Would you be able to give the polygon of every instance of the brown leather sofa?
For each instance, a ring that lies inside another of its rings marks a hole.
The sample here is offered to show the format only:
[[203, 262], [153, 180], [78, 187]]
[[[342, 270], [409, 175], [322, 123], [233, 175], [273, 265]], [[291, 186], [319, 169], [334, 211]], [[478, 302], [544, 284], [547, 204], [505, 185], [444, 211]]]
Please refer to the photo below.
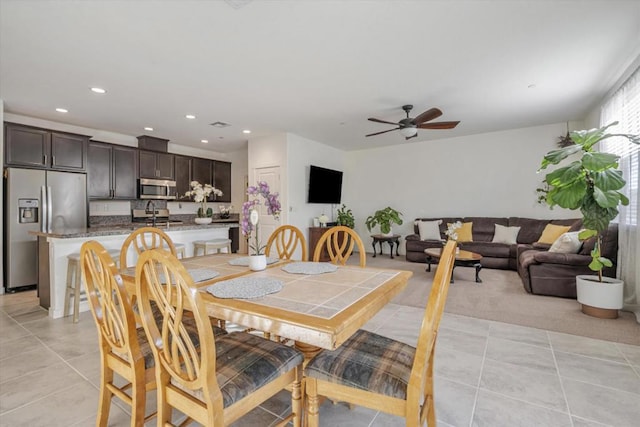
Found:
[[[596, 240], [592, 238], [584, 242], [579, 252], [575, 254], [548, 252], [548, 248], [540, 245], [519, 245], [518, 271], [526, 291], [534, 294], [556, 296], [568, 298], [576, 298], [576, 291], [575, 276], [584, 274], [591, 275], [597, 274], [588, 267], [592, 259], [590, 253], [593, 248]], [[613, 262], [613, 266], [603, 268], [603, 275], [616, 278], [616, 268], [618, 245], [618, 224], [612, 223], [606, 232], [602, 234], [603, 239], [601, 254]]]
[[[414, 234], [406, 237], [406, 260], [414, 262], [427, 262], [423, 249], [441, 247], [446, 237], [445, 232], [448, 224], [456, 221], [472, 222], [472, 242], [461, 242], [458, 246], [462, 249], [482, 254], [482, 267], [514, 270], [518, 271], [527, 292], [536, 294], [575, 298], [575, 276], [579, 274], [594, 274], [588, 267], [591, 259], [590, 252], [594, 244], [594, 239], [585, 242], [578, 254], [548, 253], [550, 245], [536, 244], [547, 224], [571, 226], [570, 231], [578, 231], [582, 225], [581, 219], [548, 220], [514, 217], [442, 217], [440, 218], [417, 218], [414, 227]], [[615, 264], [617, 257], [617, 225], [613, 224], [605, 235], [602, 254], [614, 262], [614, 267], [603, 270], [605, 275], [615, 277]], [[496, 243], [492, 242], [496, 224], [521, 227], [515, 244]], [[443, 219], [439, 226], [441, 240], [420, 240], [417, 221], [432, 221]]]

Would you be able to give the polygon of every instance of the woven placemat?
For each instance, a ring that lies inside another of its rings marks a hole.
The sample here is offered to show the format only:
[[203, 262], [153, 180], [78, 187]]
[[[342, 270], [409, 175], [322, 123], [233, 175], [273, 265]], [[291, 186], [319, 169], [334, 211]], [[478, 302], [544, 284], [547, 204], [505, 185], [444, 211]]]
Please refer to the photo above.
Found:
[[337, 271], [338, 267], [334, 264], [323, 262], [295, 262], [284, 265], [281, 269], [289, 273], [298, 274], [314, 275], [326, 273], [333, 272]]
[[[212, 279], [219, 276], [219, 272], [208, 268], [196, 268], [192, 269], [187, 269], [194, 282], [200, 282]], [[135, 267], [130, 267], [122, 270], [122, 274], [130, 276], [135, 276]], [[159, 272], [159, 280], [164, 283], [165, 281], [163, 272]]]
[[207, 292], [219, 298], [229, 298], [250, 299], [259, 298], [266, 295], [278, 292], [283, 288], [283, 281], [266, 277], [242, 277], [223, 281], [207, 287]]
[[[239, 258], [236, 258], [229, 261], [230, 266], [231, 265], [238, 266], [249, 266], [250, 261], [250, 257], [243, 257]], [[275, 263], [279, 261], [279, 258], [271, 257], [266, 257], [266, 261], [267, 265], [269, 265]]]

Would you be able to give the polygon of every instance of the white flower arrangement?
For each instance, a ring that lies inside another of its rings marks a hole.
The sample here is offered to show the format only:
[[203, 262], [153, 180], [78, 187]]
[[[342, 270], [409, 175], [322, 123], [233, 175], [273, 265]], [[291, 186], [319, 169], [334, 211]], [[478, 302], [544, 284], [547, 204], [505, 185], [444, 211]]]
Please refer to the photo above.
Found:
[[456, 222], [448, 224], [447, 231], [446, 229], [445, 233], [448, 237], [450, 241], [451, 240], [457, 241], [458, 235], [456, 230], [462, 227], [462, 225], [461, 221], [456, 221]]
[[201, 206], [198, 210], [197, 215], [198, 218], [212, 217], [213, 213], [212, 210], [207, 208], [207, 198], [212, 194], [219, 196], [223, 195], [222, 191], [208, 184], [201, 185], [198, 181], [193, 181], [189, 183], [192, 190], [188, 191], [183, 195], [186, 197], [192, 197], [194, 201], [201, 204]]

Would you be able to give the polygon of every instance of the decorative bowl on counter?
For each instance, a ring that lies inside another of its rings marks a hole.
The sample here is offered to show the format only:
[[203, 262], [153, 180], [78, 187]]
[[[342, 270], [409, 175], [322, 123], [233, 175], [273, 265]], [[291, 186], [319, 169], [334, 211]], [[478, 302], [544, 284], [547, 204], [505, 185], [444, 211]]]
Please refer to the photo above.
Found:
[[212, 222], [212, 218], [210, 217], [196, 217], [194, 220], [196, 224], [202, 225], [209, 224]]

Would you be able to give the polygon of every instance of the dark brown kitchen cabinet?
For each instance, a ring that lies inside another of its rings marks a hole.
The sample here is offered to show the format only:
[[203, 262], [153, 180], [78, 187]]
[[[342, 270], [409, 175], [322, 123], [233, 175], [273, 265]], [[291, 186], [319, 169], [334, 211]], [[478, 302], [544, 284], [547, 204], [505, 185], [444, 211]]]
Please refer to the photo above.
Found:
[[137, 149], [135, 148], [104, 143], [91, 140], [88, 147], [88, 165], [87, 182], [89, 198], [94, 199], [137, 199]]
[[175, 178], [174, 167], [174, 155], [172, 154], [148, 151], [140, 150], [139, 153], [139, 173], [140, 178], [145, 178], [168, 179], [172, 180]]
[[217, 196], [215, 200], [219, 202], [231, 202], [231, 163], [227, 162], [218, 161], [214, 161], [213, 170], [213, 184], [215, 187], [223, 192], [223, 196]]
[[176, 188], [178, 199], [182, 198], [186, 192], [191, 190], [190, 186], [192, 165], [192, 159], [193, 158], [179, 155], [175, 155], [174, 158], [175, 170], [175, 174]]
[[[212, 171], [213, 161], [208, 159], [200, 158], [192, 158], [192, 173], [191, 177], [192, 181], [197, 181], [202, 184], [207, 184], [214, 185]], [[214, 201], [215, 199], [214, 195], [210, 195], [208, 199], [210, 201]]]
[[88, 136], [79, 135], [60, 132], [12, 123], [5, 123], [5, 163], [9, 165], [48, 169], [79, 171], [86, 171]]

